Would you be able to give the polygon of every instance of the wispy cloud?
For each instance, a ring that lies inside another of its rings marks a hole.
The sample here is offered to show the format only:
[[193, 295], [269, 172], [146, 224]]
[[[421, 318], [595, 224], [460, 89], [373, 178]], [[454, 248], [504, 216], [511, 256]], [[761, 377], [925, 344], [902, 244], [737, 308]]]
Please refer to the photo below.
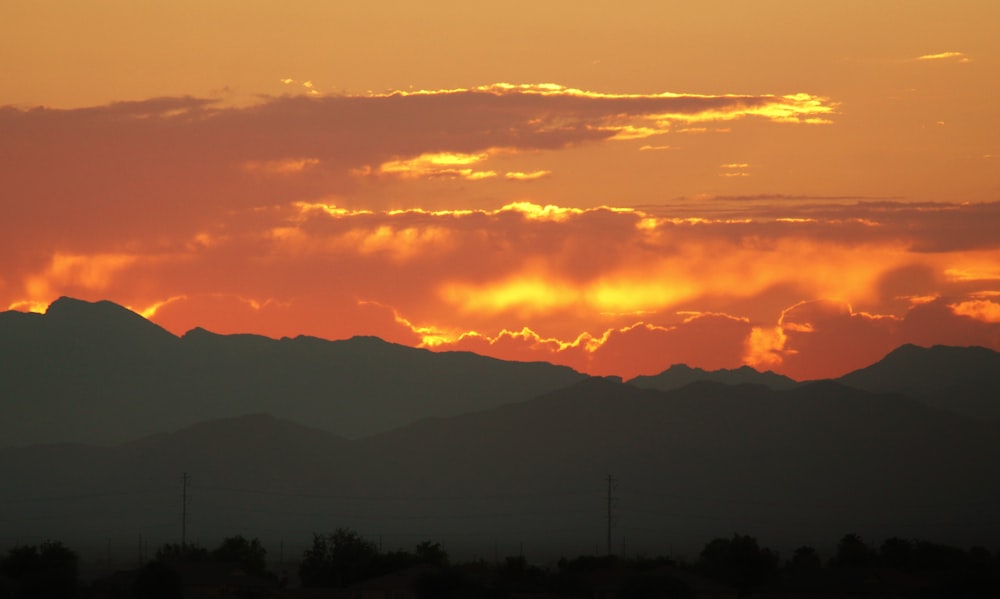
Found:
[[916, 60], [923, 61], [936, 61], [949, 60], [961, 63], [969, 63], [971, 60], [965, 53], [957, 51], [949, 51], [923, 55], [916, 58]]
[[513, 171], [505, 173], [504, 177], [509, 180], [524, 181], [531, 181], [541, 179], [549, 176], [553, 173], [548, 170], [538, 170], [534, 171], [528, 172]]
[[721, 173], [720, 171], [719, 176], [728, 178], [741, 177], [749, 177], [750, 173], [746, 171], [750, 167], [750, 163], [725, 163], [720, 165]]
[[[376, 171], [379, 174], [397, 176], [408, 178], [437, 178], [441, 177], [458, 178], [469, 180], [478, 180], [496, 177], [497, 172], [489, 170], [476, 170], [473, 166], [485, 160], [489, 156], [485, 152], [472, 154], [449, 152], [440, 152], [436, 153], [426, 153], [412, 158], [387, 161], [381, 164]], [[364, 175], [368, 171], [359, 171]]]

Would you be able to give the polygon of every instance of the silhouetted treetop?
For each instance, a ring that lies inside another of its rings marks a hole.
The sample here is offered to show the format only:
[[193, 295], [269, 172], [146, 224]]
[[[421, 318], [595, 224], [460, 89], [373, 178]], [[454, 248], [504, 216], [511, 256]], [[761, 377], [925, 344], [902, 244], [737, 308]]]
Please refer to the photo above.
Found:
[[27, 598], [72, 597], [76, 592], [78, 569], [78, 558], [76, 553], [57, 541], [46, 541], [37, 546], [33, 545], [24, 545], [12, 548], [0, 563], [0, 574], [12, 580], [16, 584], [15, 597]]
[[718, 538], [710, 541], [701, 552], [698, 565], [706, 576], [732, 585], [745, 592], [758, 588], [775, 577], [778, 569], [778, 557], [772, 550], [758, 546], [756, 538], [746, 535], [735, 534], [729, 539]]

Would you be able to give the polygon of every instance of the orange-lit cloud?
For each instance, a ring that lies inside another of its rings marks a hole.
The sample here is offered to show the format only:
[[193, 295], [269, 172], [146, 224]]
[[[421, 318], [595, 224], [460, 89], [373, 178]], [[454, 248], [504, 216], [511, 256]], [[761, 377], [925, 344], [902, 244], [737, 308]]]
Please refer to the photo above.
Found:
[[974, 300], [969, 300], [957, 303], [950, 306], [955, 313], [959, 315], [967, 316], [980, 321], [992, 323], [1000, 323], [1000, 303], [991, 300], [979, 299]]
[[729, 120], [751, 116], [760, 116], [780, 122], [826, 123], [834, 110], [828, 99], [805, 93], [751, 96], [732, 94], [715, 95], [670, 93], [644, 94], [603, 93], [572, 88], [553, 83], [527, 84], [496, 83], [472, 88], [388, 92], [382, 97], [487, 94], [499, 97], [509, 96], [540, 97], [566, 101], [571, 113], [596, 115], [601, 113], [600, 102], [623, 109], [609, 114], [603, 118], [619, 117], [629, 115], [642, 116], [649, 120], [648, 132], [639, 134], [644, 128], [631, 124], [607, 125], [619, 132], [625, 140], [659, 133], [669, 121], [694, 122]]
[[944, 340], [999, 345], [993, 293], [1000, 294], [989, 265], [1000, 257], [996, 239], [973, 234], [950, 240], [935, 225], [944, 213], [970, 233], [998, 207], [991, 205], [913, 207], [899, 203], [786, 206], [764, 210], [724, 203], [700, 217], [668, 218], [650, 209], [569, 208], [518, 201], [492, 210], [353, 210], [326, 203], [298, 202], [233, 235], [211, 237], [210, 242], [177, 244], [175, 253], [152, 259], [136, 254], [56, 254], [38, 270], [27, 271], [21, 285], [6, 285], [8, 306], [25, 309], [64, 293], [118, 299], [178, 333], [199, 324], [225, 332], [256, 331], [277, 336], [304, 333], [336, 338], [357, 334], [379, 334], [391, 340], [440, 349], [467, 349], [507, 358], [554, 360], [594, 373], [630, 376], [652, 373], [678, 360], [704, 367], [733, 367], [745, 363], [805, 378], [836, 374], [878, 358], [899, 343]]
[[949, 51], [923, 55], [919, 56], [916, 60], [925, 61], [930, 61], [951, 60], [962, 63], [967, 63], [971, 60], [965, 53], [957, 51]]
[[[812, 173], [829, 172], [827, 146], [842, 127], [836, 101], [808, 93], [706, 94], [596, 92], [553, 84], [498, 85], [371, 94], [315, 94], [267, 98], [242, 106], [198, 98], [163, 98], [68, 110], [0, 108], [0, 186], [5, 199], [0, 226], [0, 305], [37, 311], [62, 294], [119, 301], [179, 334], [197, 325], [219, 331], [340, 338], [362, 333], [435, 349], [469, 349], [507, 358], [552, 360], [599, 374], [644, 375], [681, 361], [712, 369], [750, 363], [805, 377], [836, 374], [902, 341], [998, 344], [994, 293], [1000, 293], [1000, 202], [909, 201], [885, 191], [837, 187], [847, 175], [814, 181]], [[669, 136], [695, 131], [681, 145], [673, 144]], [[806, 150], [785, 146], [803, 136]]]
[[381, 174], [393, 175], [410, 178], [431, 177], [452, 177], [473, 180], [492, 178], [497, 176], [497, 172], [491, 171], [475, 170], [472, 166], [488, 158], [486, 153], [470, 154], [465, 154], [446, 152], [426, 153], [409, 159], [388, 161], [378, 167], [377, 172]]
[[550, 176], [552, 172], [548, 170], [535, 170], [537, 171], [525, 172], [514, 171], [505, 173], [504, 177], [511, 180], [524, 181], [532, 181]]
[[110, 287], [116, 275], [121, 271], [136, 263], [137, 256], [122, 254], [106, 254], [86, 255], [55, 253], [42, 272], [31, 274], [26, 277], [24, 283], [24, 294], [28, 297], [13, 302], [10, 306], [27, 305], [34, 312], [42, 304], [61, 294], [59, 290], [68, 289], [79, 290], [87, 293], [104, 292]]

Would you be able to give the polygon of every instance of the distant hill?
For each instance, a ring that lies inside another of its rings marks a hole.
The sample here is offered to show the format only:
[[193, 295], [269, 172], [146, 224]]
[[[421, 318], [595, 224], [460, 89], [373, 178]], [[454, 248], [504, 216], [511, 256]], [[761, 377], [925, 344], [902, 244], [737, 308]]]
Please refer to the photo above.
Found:
[[390, 429], [425, 417], [453, 415], [522, 400], [577, 382], [585, 376], [568, 368], [544, 363], [508, 362], [464, 352], [434, 352], [392, 344], [370, 336], [335, 342], [305, 336], [277, 340], [251, 335], [218, 335], [198, 328], [179, 338], [127, 309], [109, 302], [91, 303], [64, 297], [53, 303], [44, 315], [15, 312], [0, 312], [0, 443], [7, 445], [54, 442], [116, 443], [154, 432], [166, 431], [205, 420], [251, 413], [267, 413], [352, 438]]
[[936, 346], [925, 348], [908, 344], [895, 349], [875, 364], [840, 377], [838, 381], [846, 385], [877, 393], [900, 393], [920, 400], [932, 406], [984, 420], [1000, 421], [1000, 353], [981, 347], [962, 347]]
[[730, 385], [747, 384], [760, 384], [776, 390], [791, 388], [799, 384], [794, 380], [770, 371], [760, 372], [748, 366], [744, 366], [734, 369], [723, 369], [712, 371], [706, 371], [700, 368], [692, 368], [685, 364], [676, 364], [657, 375], [639, 376], [627, 381], [632, 385], [642, 388], [665, 390], [670, 390], [679, 388], [694, 382], [707, 381]]
[[608, 379], [588, 379], [527, 401], [461, 415], [430, 419], [354, 441], [264, 415], [214, 421], [108, 448], [60, 445], [0, 449], [0, 497], [4, 498], [4, 535], [89, 540], [103, 553], [106, 543], [130, 553], [138, 535], [153, 543], [178, 540], [181, 472], [190, 473], [189, 537], [210, 545], [226, 534], [258, 535], [272, 551], [301, 552], [313, 533], [348, 526], [389, 549], [431, 538], [468, 557], [524, 553], [531, 559], [605, 550], [608, 475], [613, 475], [613, 537], [616, 552], [625, 541], [631, 554], [694, 553], [710, 538], [740, 533], [756, 535], [764, 544], [788, 551], [804, 543], [829, 547], [849, 531], [875, 543], [891, 535], [957, 544], [992, 546], [1000, 533], [1000, 437], [997, 426], [934, 409], [900, 396], [873, 394], [826, 380], [778, 392], [759, 385], [724, 385], [702, 381], [670, 392], [637, 388]]

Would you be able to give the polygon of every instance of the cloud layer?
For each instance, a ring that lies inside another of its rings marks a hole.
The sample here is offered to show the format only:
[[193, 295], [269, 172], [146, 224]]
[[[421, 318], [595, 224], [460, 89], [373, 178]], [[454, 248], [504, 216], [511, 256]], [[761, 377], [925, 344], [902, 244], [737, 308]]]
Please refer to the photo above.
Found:
[[[590, 372], [630, 376], [656, 372], [678, 361], [709, 368], [734, 367], [744, 362], [802, 377], [834, 375], [865, 364], [902, 342], [1000, 345], [1000, 204], [906, 203], [893, 199], [756, 194], [664, 200], [647, 206], [628, 200], [632, 193], [655, 194], [655, 178], [593, 201], [601, 170], [648, 169], [685, 152], [682, 145], [706, 154], [701, 177], [717, 180], [752, 179], [772, 166], [654, 137], [689, 139], [737, 134], [740, 126], [814, 129], [832, 126], [837, 104], [815, 95], [604, 94], [553, 85], [499, 85], [361, 96], [263, 98], [253, 106], [232, 107], [197, 98], [160, 98], [76, 110], [0, 109], [0, 305], [39, 310], [60, 295], [119, 300], [179, 334], [197, 325], [219, 331], [333, 337], [367, 334], [436, 349], [466, 349], [510, 359], [555, 360]], [[592, 199], [579, 203], [547, 200], [577, 193]], [[701, 127], [711, 134], [693, 137], [682, 130]]]

